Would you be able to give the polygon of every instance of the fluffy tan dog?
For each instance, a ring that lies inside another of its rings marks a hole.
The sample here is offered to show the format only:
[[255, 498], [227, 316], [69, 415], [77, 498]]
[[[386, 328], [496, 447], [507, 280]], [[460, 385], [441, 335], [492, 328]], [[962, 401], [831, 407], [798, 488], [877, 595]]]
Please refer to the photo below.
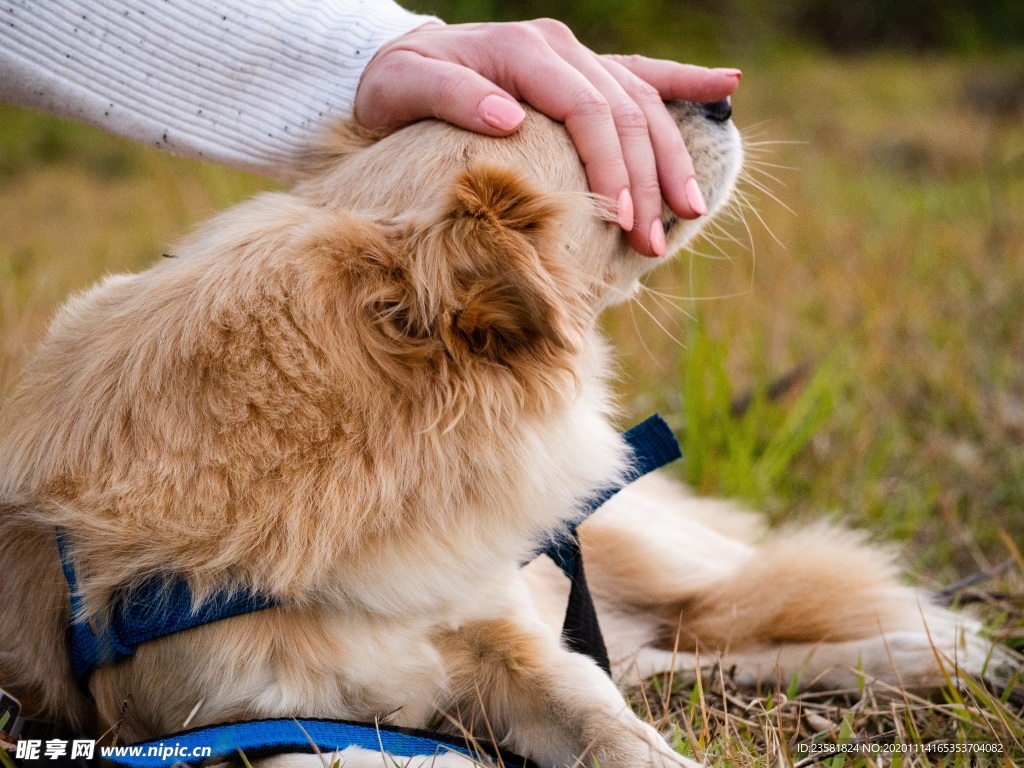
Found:
[[[629, 297], [639, 277], [657, 263], [632, 252], [600, 202], [587, 193], [584, 172], [562, 127], [532, 113], [516, 136], [497, 141], [426, 121], [377, 141], [344, 127], [318, 154], [293, 192], [262, 195], [217, 217], [161, 263], [138, 275], [113, 277], [63, 307], [7, 409], [0, 455], [0, 562], [5, 563], [0, 619], [0, 682], [42, 715], [138, 740], [177, 731], [194, 710], [190, 725], [269, 716], [349, 718], [423, 727], [435, 711], [457, 712], [464, 725], [550, 767], [586, 758], [609, 768], [686, 763], [629, 710], [614, 684], [591, 661], [559, 645], [566, 581], [544, 560], [520, 570], [543, 536], [572, 517], [579, 502], [624, 470], [625, 449], [610, 421], [609, 354], [594, 325], [601, 308]], [[801, 677], [808, 684], [844, 684], [863, 674], [925, 687], [941, 684], [940, 655], [979, 670], [985, 653], [973, 626], [924, 604], [916, 592], [900, 586], [887, 557], [852, 534], [818, 526], [762, 540], [758, 521], [721, 503], [700, 501], [654, 476], [624, 491], [582, 528], [590, 578], [618, 674], [687, 670], [721, 656], [743, 680]], [[88, 618], [101, 625], [113, 592], [168, 573], [183, 575], [199, 600], [224, 587], [254, 589], [278, 599], [282, 606], [204, 626], [142, 645], [134, 657], [92, 674], [90, 702], [75, 687], [63, 633], [72, 619], [53, 526], [66, 528]], [[742, 161], [736, 128], [694, 105], [674, 104], [673, 108], [712, 212], [726, 205]], [[697, 233], [702, 222], [676, 221], [666, 213], [672, 250]], [[380, 756], [351, 752], [347, 765], [379, 765]]]

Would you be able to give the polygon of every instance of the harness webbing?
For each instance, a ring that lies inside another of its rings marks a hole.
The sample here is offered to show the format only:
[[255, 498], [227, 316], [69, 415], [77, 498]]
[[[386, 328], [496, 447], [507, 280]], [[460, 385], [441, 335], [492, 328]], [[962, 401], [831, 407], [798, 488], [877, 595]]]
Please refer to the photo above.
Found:
[[577, 543], [576, 550], [576, 562], [571, 580], [570, 592], [561, 634], [568, 648], [592, 658], [606, 674], [611, 675], [611, 662], [602, 634], [595, 605], [585, 577], [583, 560]]
[[576, 534], [578, 526], [620, 490], [641, 477], [682, 457], [680, 446], [671, 429], [660, 415], [655, 414], [621, 434], [623, 439], [632, 450], [632, 459], [629, 467], [620, 481], [602, 489], [586, 502], [580, 515], [554, 540], [538, 554], [547, 554], [570, 579], [578, 559], [578, 538]]
[[[137, 646], [154, 639], [220, 620], [257, 611], [278, 605], [273, 598], [246, 590], [218, 593], [197, 607], [193, 603], [192, 594], [186, 582], [179, 577], [149, 579], [135, 589], [118, 593], [106, 625], [99, 633], [88, 622], [75, 620], [70, 627], [71, 656], [76, 679], [80, 688], [88, 695], [88, 679], [92, 671], [133, 655]], [[72, 616], [80, 616], [81, 597], [77, 590], [77, 575], [68, 551], [67, 536], [63, 530], [57, 530], [57, 542], [64, 574], [70, 588]]]
[[[512, 768], [535, 768], [533, 763], [515, 754], [495, 748], [491, 743], [472, 742], [433, 732], [340, 720], [282, 718], [250, 721], [196, 728], [159, 739], [122, 747], [117, 755], [112, 748], [103, 757], [104, 761], [132, 768], [165, 768], [172, 765], [216, 764], [237, 758], [239, 749], [250, 760], [285, 752], [320, 753], [333, 764], [332, 753], [353, 746], [398, 757], [432, 756], [452, 752], [466, 756], [484, 765], [494, 762]], [[202, 753], [205, 748], [211, 749], [209, 756]]]

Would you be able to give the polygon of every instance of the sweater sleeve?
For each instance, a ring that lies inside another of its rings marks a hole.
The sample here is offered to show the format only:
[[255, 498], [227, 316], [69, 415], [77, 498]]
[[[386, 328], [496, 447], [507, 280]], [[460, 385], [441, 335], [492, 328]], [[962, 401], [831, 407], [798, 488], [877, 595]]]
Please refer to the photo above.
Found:
[[284, 178], [290, 163], [331, 121], [351, 113], [361, 72], [377, 50], [389, 40], [436, 19], [410, 13], [389, 0], [0, 0], [0, 99], [95, 125], [111, 132], [180, 154]]

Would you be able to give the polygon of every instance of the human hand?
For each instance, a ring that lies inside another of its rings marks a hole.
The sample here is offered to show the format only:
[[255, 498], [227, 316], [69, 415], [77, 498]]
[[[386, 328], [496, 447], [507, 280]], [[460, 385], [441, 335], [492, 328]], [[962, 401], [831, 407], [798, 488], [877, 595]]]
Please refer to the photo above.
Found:
[[518, 99], [565, 125], [585, 166], [590, 190], [615, 200], [618, 220], [634, 249], [647, 256], [664, 256], [666, 245], [661, 219], [662, 197], [676, 215], [693, 219], [708, 212], [689, 155], [675, 123], [664, 106], [663, 99], [714, 102], [733, 94], [742, 75], [735, 69], [711, 69], [636, 56], [597, 55], [581, 44], [563, 23], [550, 19], [521, 22], [422, 26], [382, 46], [365, 70], [355, 98], [355, 118], [366, 127], [387, 129], [432, 116], [485, 135], [504, 136], [515, 132], [525, 116]]

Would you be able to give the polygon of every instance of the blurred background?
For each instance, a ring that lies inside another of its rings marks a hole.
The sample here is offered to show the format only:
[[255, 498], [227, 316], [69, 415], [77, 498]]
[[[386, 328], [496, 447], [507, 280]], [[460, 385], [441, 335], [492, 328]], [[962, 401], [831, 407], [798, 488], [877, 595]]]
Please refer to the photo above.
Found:
[[868, 52], [886, 48], [904, 51], [990, 52], [995, 47], [1019, 47], [1024, 41], [1024, 7], [1015, 0], [976, 0], [967, 4], [946, 0], [864, 0], [858, 3], [823, 0], [786, 0], [770, 3], [753, 0], [725, 0], [718, 2], [695, 0], [411, 0], [402, 4], [411, 9], [436, 14], [450, 23], [489, 20], [514, 20], [550, 16], [568, 23], [583, 41], [600, 52], [688, 52], [688, 58], [711, 56], [732, 60], [777, 52], [779, 47], [815, 48], [840, 53]]
[[[702, 493], [742, 497], [779, 521], [823, 515], [842, 518], [903, 545], [904, 561], [920, 582], [931, 586], [1017, 560], [1024, 532], [1024, 2], [1009, 0], [958, 3], [935, 0], [876, 0], [860, 3], [649, 0], [416, 0], [407, 5], [453, 22], [552, 16], [567, 22], [584, 42], [601, 52], [638, 52], [713, 66], [740, 66], [745, 75], [734, 101], [734, 118], [748, 141], [750, 159], [738, 207], [689, 250], [651, 276], [647, 292], [607, 316], [607, 328], [623, 354], [617, 384], [624, 404], [623, 423], [660, 409], [684, 438], [686, 459], [678, 471]], [[16, 108], [0, 107], [0, 383], [7, 390], [61, 300], [108, 272], [145, 267], [207, 215], [272, 184], [259, 178], [173, 157]]]

